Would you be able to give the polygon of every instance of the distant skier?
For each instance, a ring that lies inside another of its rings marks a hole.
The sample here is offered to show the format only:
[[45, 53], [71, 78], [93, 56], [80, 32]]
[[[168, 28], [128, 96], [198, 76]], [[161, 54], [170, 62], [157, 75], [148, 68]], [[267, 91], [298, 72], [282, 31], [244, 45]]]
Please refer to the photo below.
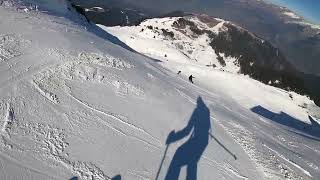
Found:
[[189, 76], [189, 80], [191, 83], [195, 83], [193, 81], [193, 78], [196, 78], [191, 75]]
[[177, 74], [180, 75], [178, 74], [182, 74], [181, 73], [180, 69]]

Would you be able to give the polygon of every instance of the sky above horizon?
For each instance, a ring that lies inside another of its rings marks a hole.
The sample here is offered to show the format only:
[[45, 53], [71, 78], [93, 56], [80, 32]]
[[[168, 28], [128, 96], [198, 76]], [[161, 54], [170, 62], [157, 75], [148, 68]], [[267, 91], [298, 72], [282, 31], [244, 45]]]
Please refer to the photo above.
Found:
[[320, 24], [320, 0], [265, 0], [275, 4], [286, 7], [295, 12], [299, 15], [303, 17], [305, 19], [313, 23]]

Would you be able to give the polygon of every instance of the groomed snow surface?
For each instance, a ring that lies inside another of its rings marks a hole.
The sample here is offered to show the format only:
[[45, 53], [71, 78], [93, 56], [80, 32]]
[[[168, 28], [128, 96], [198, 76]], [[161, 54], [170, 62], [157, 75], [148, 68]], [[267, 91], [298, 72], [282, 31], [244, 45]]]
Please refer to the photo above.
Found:
[[[114, 43], [102, 38], [101, 32], [96, 26], [89, 24], [73, 12], [65, 10], [65, 4], [53, 14], [34, 10], [22, 11], [9, 5], [0, 5], [0, 179], [68, 179], [75, 177], [82, 179], [110, 179], [119, 174], [124, 180], [147, 179], [163, 179], [172, 177], [178, 173], [180, 168], [179, 180], [193, 176], [200, 180], [211, 179], [317, 179], [320, 175], [319, 169], [320, 161], [319, 124], [308, 117], [309, 106], [315, 108], [313, 104], [308, 98], [268, 86], [236, 73], [205, 66], [205, 63], [175, 61], [168, 52], [168, 61], [159, 62], [114, 44], [117, 39], [109, 34], [102, 36], [112, 39]], [[194, 85], [188, 82], [187, 77], [190, 73], [196, 77]], [[183, 70], [181, 75], [176, 74], [176, 70]], [[59, 1], [55, 1], [55, 7], [59, 7]], [[174, 130], [181, 133], [170, 133]], [[165, 145], [168, 138], [169, 145]]]

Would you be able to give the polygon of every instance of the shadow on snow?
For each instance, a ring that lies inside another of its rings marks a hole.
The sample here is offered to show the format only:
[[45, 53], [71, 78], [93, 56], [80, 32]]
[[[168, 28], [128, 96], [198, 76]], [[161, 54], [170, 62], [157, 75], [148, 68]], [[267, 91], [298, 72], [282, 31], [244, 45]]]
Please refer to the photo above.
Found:
[[[189, 139], [177, 149], [173, 157], [165, 178], [165, 180], [177, 180], [179, 177], [182, 166], [187, 166], [187, 171], [186, 180], [197, 180], [197, 173], [198, 163], [207, 146], [209, 142], [209, 137], [210, 137], [237, 161], [237, 156], [228, 149], [216, 138], [215, 138], [211, 132], [210, 111], [209, 109], [203, 101], [201, 97], [198, 97], [197, 101], [197, 105], [191, 116], [191, 117], [186, 127], [181, 130], [177, 132], [173, 131], [169, 134], [166, 142], [167, 146], [164, 154], [166, 153], [168, 148], [170, 144], [180, 140], [186, 137], [191, 133]], [[156, 180], [157, 180], [163, 162], [166, 155], [164, 155], [158, 172]]]
[[[311, 124], [306, 123], [291, 116], [283, 112], [277, 113], [272, 112], [265, 108], [261, 106], [257, 106], [252, 108], [251, 107], [251, 111], [255, 113], [272, 121], [282, 125], [291, 128], [291, 130], [289, 129], [288, 131], [292, 132], [299, 135], [313, 140], [320, 141], [320, 126], [310, 115], [309, 118]], [[294, 130], [298, 130], [300, 132], [292, 131]]]
[[197, 180], [197, 168], [198, 162], [203, 153], [207, 146], [209, 141], [209, 134], [211, 130], [210, 116], [210, 112], [208, 108], [203, 101], [200, 96], [197, 101], [197, 106], [194, 111], [186, 127], [181, 130], [177, 132], [172, 131], [168, 136], [166, 144], [172, 143], [182, 139], [187, 136], [192, 132], [190, 138], [182, 145], [177, 149], [174, 155], [166, 175], [165, 180], [174, 180], [178, 179], [182, 166], [187, 166], [187, 180]]

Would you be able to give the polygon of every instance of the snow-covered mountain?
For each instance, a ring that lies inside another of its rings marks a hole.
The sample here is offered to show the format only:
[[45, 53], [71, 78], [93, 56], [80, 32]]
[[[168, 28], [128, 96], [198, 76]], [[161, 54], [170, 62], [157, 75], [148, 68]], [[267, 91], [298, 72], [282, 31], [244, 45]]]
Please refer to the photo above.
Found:
[[[320, 93], [312, 93], [320, 88], [310, 87], [310, 84], [320, 83], [320, 78], [314, 78], [313, 82], [309, 84], [305, 82], [307, 79], [303, 73], [299, 72], [288, 62], [279, 49], [275, 48], [271, 43], [260, 38], [246, 30], [230, 22], [204, 15], [189, 15], [181, 17], [170, 17], [149, 19], [136, 26], [122, 27], [109, 27], [99, 26], [118, 37], [132, 48], [141, 53], [156, 59], [159, 59], [170, 64], [175, 63], [181, 63], [182, 65], [186, 63], [198, 65], [232, 73], [237, 73], [247, 75], [264, 83], [287, 90], [292, 90], [298, 93], [304, 94], [309, 96], [314, 100], [319, 103], [320, 97]], [[182, 68], [175, 70], [191, 74], [187, 71]]]
[[[184, 62], [172, 59], [173, 55], [182, 56], [177, 52], [157, 57], [162, 63], [131, 50], [120, 40], [87, 22], [85, 18], [77, 14], [69, 3], [61, 0], [43, 1], [32, 0], [21, 3], [14, 1], [1, 1], [0, 14], [0, 179], [69, 179], [75, 176], [81, 179], [110, 179], [118, 174], [124, 179], [162, 179], [178, 174], [179, 179], [184, 179], [189, 175], [195, 175], [196, 179], [316, 179], [320, 176], [319, 169], [319, 125], [316, 119], [307, 115], [318, 112], [313, 102], [306, 97], [263, 84], [248, 77], [234, 73], [239, 67], [231, 64], [225, 57], [226, 64], [225, 68], [214, 61], [223, 71], [206, 66], [204, 61], [185, 58]], [[196, 76], [195, 84], [188, 83], [186, 76], [192, 73]], [[181, 76], [176, 74], [177, 70], [182, 70]], [[137, 32], [135, 38], [141, 33]]]
[[[240, 67], [236, 58], [229, 57], [224, 60], [223, 55], [216, 53], [210, 45], [210, 38], [208, 34], [198, 34], [192, 31], [199, 27], [199, 31], [210, 29], [211, 32], [219, 32], [225, 28], [223, 20], [214, 19], [210, 28], [207, 24], [201, 22], [197, 17], [190, 17], [190, 21], [185, 18], [177, 17], [169, 17], [167, 18], [157, 18], [146, 20], [137, 26], [119, 27], [106, 27], [99, 25], [104, 29], [105, 29], [112, 34], [120, 38], [124, 42], [137, 51], [141, 53], [156, 59], [170, 63], [188, 63], [196, 62], [200, 65], [214, 68], [236, 73], [240, 71]], [[222, 57], [221, 61], [218, 61], [218, 56]], [[191, 27], [187, 25], [192, 24]]]

